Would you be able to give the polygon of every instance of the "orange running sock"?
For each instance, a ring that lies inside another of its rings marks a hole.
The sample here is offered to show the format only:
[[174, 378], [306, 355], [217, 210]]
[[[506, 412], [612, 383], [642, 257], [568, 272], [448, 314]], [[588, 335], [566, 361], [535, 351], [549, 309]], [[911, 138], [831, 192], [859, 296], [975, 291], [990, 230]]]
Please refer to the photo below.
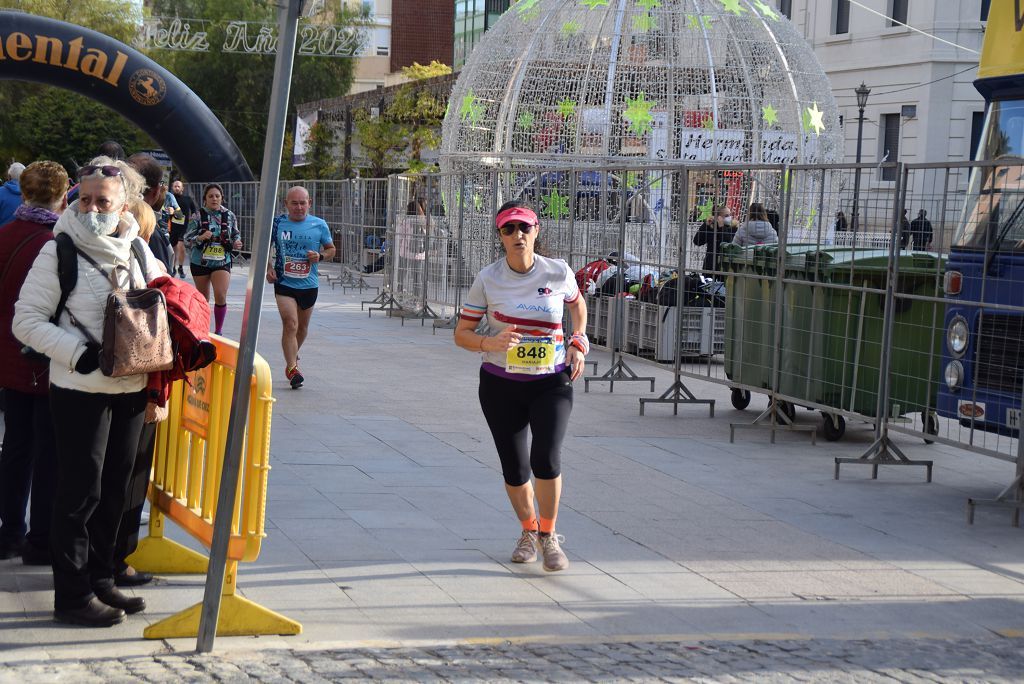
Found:
[[545, 534], [549, 534], [553, 532], [555, 528], [555, 519], [549, 519], [542, 517], [539, 520], [539, 528], [540, 532]]
[[523, 529], [527, 531], [537, 531], [538, 527], [538, 519], [534, 516], [529, 519], [525, 520], [521, 520], [521, 524]]

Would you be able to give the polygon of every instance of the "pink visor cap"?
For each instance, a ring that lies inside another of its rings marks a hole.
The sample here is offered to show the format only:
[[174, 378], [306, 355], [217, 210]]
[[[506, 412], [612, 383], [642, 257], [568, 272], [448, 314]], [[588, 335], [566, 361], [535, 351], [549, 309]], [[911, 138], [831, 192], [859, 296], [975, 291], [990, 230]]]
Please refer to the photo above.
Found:
[[499, 213], [496, 218], [496, 227], [500, 229], [505, 224], [513, 221], [517, 221], [531, 225], [539, 225], [537, 214], [532, 210], [524, 207], [513, 207]]

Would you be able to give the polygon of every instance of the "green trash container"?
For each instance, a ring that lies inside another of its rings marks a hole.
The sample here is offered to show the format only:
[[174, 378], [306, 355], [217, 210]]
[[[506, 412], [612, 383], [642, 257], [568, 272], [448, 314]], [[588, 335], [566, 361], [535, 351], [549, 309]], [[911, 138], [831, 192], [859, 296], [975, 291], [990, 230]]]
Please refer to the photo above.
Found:
[[[831, 248], [817, 252], [787, 256], [787, 272], [801, 274], [800, 283], [788, 283], [784, 299], [779, 392], [796, 399], [874, 418], [877, 410], [888, 257], [888, 250], [856, 251], [850, 248]], [[942, 303], [897, 297], [894, 308], [893, 348], [891, 357], [892, 381], [890, 407], [900, 415], [922, 412], [925, 426], [932, 427], [939, 373], [942, 335], [936, 332], [936, 323], [941, 327], [944, 312]], [[898, 294], [941, 298], [945, 262], [932, 253], [899, 254]], [[826, 438], [837, 439], [842, 433], [842, 426], [826, 421]], [[841, 289], [833, 286], [850, 286], [854, 289]]]
[[[753, 246], [744, 248], [730, 244], [723, 254], [724, 269], [729, 272], [726, 282], [726, 312], [725, 371], [728, 378], [738, 384], [769, 389], [772, 385], [772, 371], [775, 353], [775, 338], [776, 278], [778, 266], [778, 245]], [[805, 254], [818, 251], [816, 245], [787, 245], [785, 265], [787, 278], [803, 278]]]

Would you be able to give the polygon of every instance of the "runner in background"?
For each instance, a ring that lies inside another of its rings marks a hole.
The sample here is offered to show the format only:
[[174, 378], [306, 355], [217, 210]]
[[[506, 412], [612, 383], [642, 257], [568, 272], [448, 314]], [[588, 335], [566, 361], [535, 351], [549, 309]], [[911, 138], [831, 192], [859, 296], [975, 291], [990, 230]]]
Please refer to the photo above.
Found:
[[209, 298], [211, 282], [214, 290], [214, 306], [215, 334], [221, 334], [227, 309], [226, 296], [230, 281], [230, 274], [234, 253], [243, 248], [235, 214], [223, 206], [223, 190], [218, 184], [210, 184], [203, 191], [203, 206], [195, 220], [191, 221], [184, 237], [185, 246], [190, 248], [190, 268], [196, 287], [205, 297]]
[[184, 182], [180, 179], [175, 179], [171, 184], [171, 191], [181, 209], [181, 216], [172, 217], [170, 231], [170, 241], [174, 254], [174, 267], [172, 274], [180, 278], [185, 278], [183, 267], [187, 260], [184, 238], [185, 231], [190, 222], [198, 219], [199, 210], [193, 198], [184, 191]]
[[293, 389], [301, 388], [305, 378], [297, 366], [299, 351], [306, 337], [318, 293], [318, 262], [333, 258], [335, 250], [328, 225], [323, 219], [309, 214], [310, 200], [308, 192], [302, 186], [294, 186], [287, 193], [285, 202], [287, 213], [274, 219], [271, 247], [275, 257], [267, 269], [267, 282], [273, 284], [277, 304], [282, 320], [282, 346], [286, 364], [286, 375]]
[[[472, 285], [455, 332], [456, 345], [483, 355], [479, 388], [480, 403], [497, 448], [508, 496], [523, 529], [510, 560], [517, 563], [535, 562], [540, 547], [545, 571], [565, 570], [570, 564], [559, 543], [565, 540], [554, 532], [561, 490], [560, 453], [573, 403], [572, 381], [581, 376], [589, 343], [585, 333], [587, 311], [573, 272], [564, 261], [544, 257], [534, 252], [540, 226], [536, 214], [520, 202], [508, 202], [500, 208], [495, 222], [506, 256], [482, 269]], [[563, 304], [571, 313], [573, 332], [567, 339], [562, 330]], [[485, 334], [476, 330], [486, 316]], [[532, 434], [532, 444], [528, 444], [528, 433]]]

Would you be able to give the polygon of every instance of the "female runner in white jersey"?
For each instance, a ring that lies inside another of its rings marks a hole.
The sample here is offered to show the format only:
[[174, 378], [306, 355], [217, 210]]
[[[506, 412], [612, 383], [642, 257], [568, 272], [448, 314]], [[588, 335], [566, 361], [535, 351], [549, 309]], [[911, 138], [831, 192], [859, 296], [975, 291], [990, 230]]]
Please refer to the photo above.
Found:
[[[519, 563], [536, 561], [539, 546], [545, 571], [565, 570], [569, 564], [554, 530], [561, 491], [560, 451], [573, 403], [572, 381], [581, 376], [589, 343], [585, 334], [587, 312], [572, 270], [564, 261], [543, 257], [533, 251], [539, 230], [537, 214], [519, 202], [507, 202], [499, 211], [495, 221], [506, 256], [480, 270], [465, 302], [454, 336], [457, 346], [483, 355], [479, 389], [481, 406], [499, 454], [507, 493], [523, 530], [510, 560]], [[563, 305], [571, 314], [573, 333], [567, 337], [562, 329]], [[486, 324], [479, 333], [476, 328], [486, 317]], [[528, 444], [528, 432], [532, 434], [532, 444]]]

